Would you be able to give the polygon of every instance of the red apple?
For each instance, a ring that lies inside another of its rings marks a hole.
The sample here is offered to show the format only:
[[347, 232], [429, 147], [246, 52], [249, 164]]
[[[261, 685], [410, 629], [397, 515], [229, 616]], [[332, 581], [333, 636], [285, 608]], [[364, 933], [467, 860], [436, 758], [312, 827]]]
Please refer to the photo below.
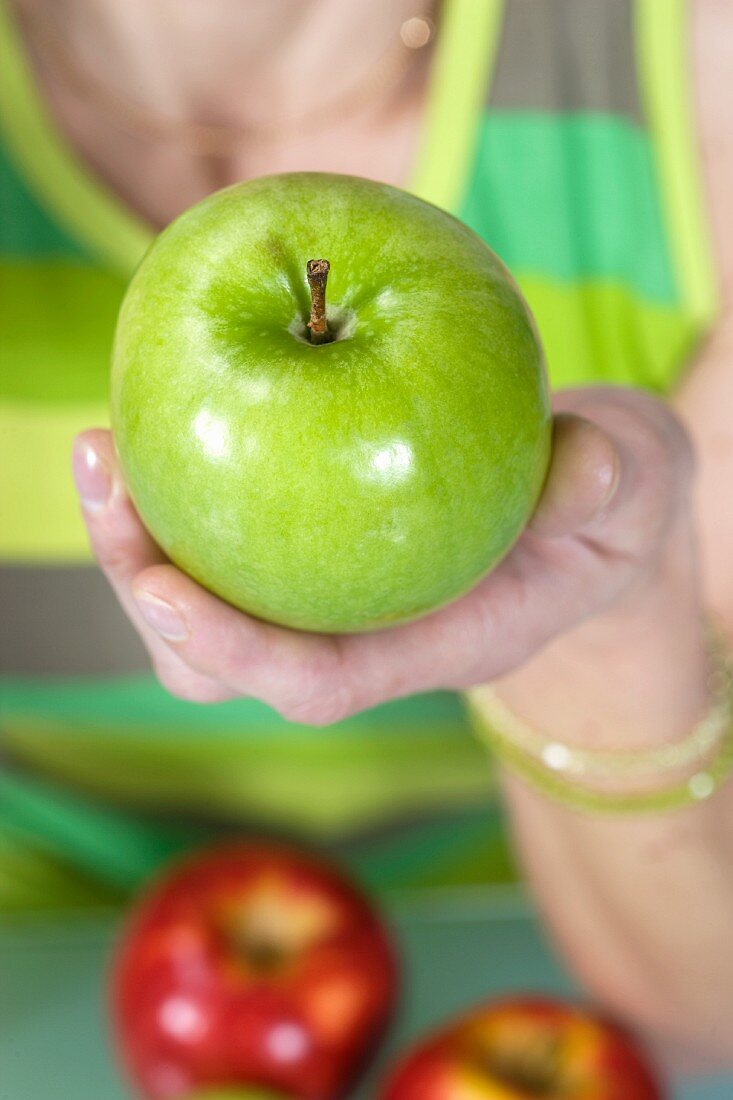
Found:
[[664, 1093], [637, 1047], [626, 1033], [602, 1017], [566, 1004], [538, 998], [526, 998], [488, 1004], [455, 1021], [409, 1053], [380, 1092], [380, 1100], [541, 1100], [663, 1100]]
[[254, 1091], [246, 1086], [238, 1089], [223, 1089], [207, 1090], [203, 1092], [198, 1092], [186, 1096], [184, 1100], [287, 1100], [281, 1095], [277, 1096], [270, 1092], [264, 1093], [258, 1089]]
[[113, 976], [113, 1016], [122, 1059], [137, 1088], [151, 1100], [168, 1100], [205, 1088], [248, 1086], [282, 1092], [296, 1100], [330, 1100], [343, 1094], [385, 1028], [396, 995], [396, 965], [389, 939], [372, 905], [337, 870], [311, 855], [267, 843], [243, 843], [203, 853], [174, 869], [141, 900], [122, 939]]
[[246, 1086], [238, 1089], [218, 1089], [187, 1095], [184, 1100], [287, 1100], [281, 1095], [277, 1096], [271, 1092], [264, 1093], [258, 1089], [254, 1091]]

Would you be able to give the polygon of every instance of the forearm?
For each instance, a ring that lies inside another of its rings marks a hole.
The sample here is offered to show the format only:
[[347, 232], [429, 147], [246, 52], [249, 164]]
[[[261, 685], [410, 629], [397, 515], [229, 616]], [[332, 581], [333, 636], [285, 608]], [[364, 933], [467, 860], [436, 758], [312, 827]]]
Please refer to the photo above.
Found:
[[733, 307], [731, 305], [709, 340], [699, 361], [688, 374], [674, 401], [675, 408], [693, 441], [697, 458], [697, 471], [694, 501], [700, 547], [701, 575], [706, 603], [726, 625], [733, 639]]
[[[569, 963], [597, 997], [679, 1053], [682, 1047], [715, 1061], [733, 1048], [733, 951], [730, 946], [733, 911], [733, 785], [706, 803], [680, 812], [620, 817], [575, 812], [561, 807], [507, 774], [505, 786], [519, 850], [540, 905]], [[663, 562], [612, 611], [563, 636], [526, 667], [495, 685], [504, 701], [531, 724], [566, 743], [592, 748], [641, 750], [683, 738], [703, 714], [708, 703], [704, 605], [692, 535], [684, 521], [669, 536]]]
[[733, 893], [729, 877], [733, 852], [733, 802], [729, 790], [713, 804], [668, 816], [610, 821], [597, 816], [580, 822], [571, 812], [553, 807], [513, 779], [507, 779], [507, 794], [524, 863], [533, 882], [535, 893], [555, 940], [577, 976], [594, 997], [642, 1031], [672, 1065], [688, 1068], [730, 1065], [733, 1036], [731, 1020]]
[[[578, 630], [559, 641], [516, 676], [500, 685], [507, 701], [539, 727], [568, 742], [638, 747], [683, 738], [700, 715], [704, 688], [699, 621], [703, 610], [713, 612], [733, 643], [733, 255], [730, 215], [733, 164], [728, 103], [720, 94], [721, 76], [730, 70], [733, 41], [725, 5], [695, 4], [692, 30], [698, 125], [712, 234], [716, 243], [722, 296], [727, 312], [673, 402], [694, 442], [697, 459], [694, 512], [700, 557], [699, 567], [680, 547], [642, 600], [631, 597], [621, 614]], [[733, 1053], [733, 779], [707, 803], [675, 813], [613, 818], [564, 810], [508, 776], [505, 787], [522, 855], [541, 904], [564, 951], [588, 986], [600, 997], [657, 1036], [730, 1063]]]

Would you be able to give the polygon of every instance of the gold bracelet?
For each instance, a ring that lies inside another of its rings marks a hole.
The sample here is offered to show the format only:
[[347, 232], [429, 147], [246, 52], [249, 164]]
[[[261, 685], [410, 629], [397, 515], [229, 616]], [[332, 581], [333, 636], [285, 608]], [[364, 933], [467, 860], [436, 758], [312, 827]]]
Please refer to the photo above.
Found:
[[[596, 811], [617, 812], [657, 811], [695, 804], [712, 796], [733, 772], [733, 664], [729, 650], [721, 632], [709, 626], [710, 673], [709, 680], [711, 703], [707, 713], [686, 738], [675, 743], [640, 751], [591, 750], [567, 745], [532, 728], [511, 711], [491, 689], [483, 688], [468, 693], [468, 702], [478, 734], [492, 749], [496, 756], [543, 793], [573, 807]], [[652, 780], [667, 772], [676, 772], [684, 768], [694, 768], [694, 774], [684, 782], [651, 791], [618, 792], [594, 788], [593, 780]]]

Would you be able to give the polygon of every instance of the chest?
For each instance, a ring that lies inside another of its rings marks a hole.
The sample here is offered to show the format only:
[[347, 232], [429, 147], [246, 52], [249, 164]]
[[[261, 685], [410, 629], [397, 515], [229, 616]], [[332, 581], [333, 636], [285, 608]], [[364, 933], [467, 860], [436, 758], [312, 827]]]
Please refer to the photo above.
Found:
[[[201, 128], [201, 148], [197, 149], [199, 130], [185, 122], [190, 112], [184, 101], [165, 110], [136, 111], [135, 100], [119, 96], [100, 104], [84, 85], [75, 84], [49, 66], [30, 39], [25, 42], [35, 78], [54, 124], [81, 159], [114, 195], [152, 227], [162, 228], [181, 212], [215, 190], [241, 180], [288, 171], [318, 171], [351, 174], [380, 179], [398, 186], [408, 187], [419, 138], [429, 66], [428, 58], [416, 58], [393, 100], [382, 103], [371, 85], [343, 101], [328, 101], [322, 111], [305, 108], [295, 79], [293, 83], [293, 108], [281, 124], [254, 130], [235, 124], [223, 130]], [[208, 139], [218, 144], [222, 145], [214, 152], [207, 150]], [[182, 119], [180, 128], [168, 125], [173, 119]]]
[[[116, 314], [126, 277], [150, 237], [149, 224], [131, 243], [121, 207], [137, 208], [152, 225], [234, 178], [296, 168], [356, 173], [406, 185], [428, 121], [431, 180], [459, 179], [459, 188], [448, 201], [427, 189], [428, 197], [451, 208], [491, 244], [514, 271], [539, 321], [555, 386], [609, 380], [669, 390], [711, 315], [707, 285], [700, 300], [683, 293], [688, 264], [675, 255], [668, 198], [679, 194], [678, 167], [694, 192], [695, 152], [679, 114], [667, 104], [664, 124], [682, 158], [661, 171], [660, 144], [645, 127], [631, 31], [633, 0], [542, 0], [506, 0], [501, 20], [486, 21], [481, 35], [457, 26], [433, 69], [432, 108], [426, 111], [426, 87], [418, 82], [393, 115], [363, 117], [358, 125], [341, 121], [269, 146], [254, 146], [214, 168], [167, 149], [154, 156], [134, 140], [98, 140], [91, 105], [71, 112], [55, 103], [57, 129], [62, 128], [78, 163], [90, 165], [106, 182], [105, 199], [60, 194], [58, 173], [50, 175], [42, 204], [28, 174], [3, 165], [0, 148], [1, 232], [8, 245], [1, 269], [0, 326], [14, 366], [1, 381], [0, 428], [19, 492], [12, 503], [13, 525], [2, 532], [0, 556], [77, 560], [87, 554], [67, 469], [68, 441], [75, 431], [106, 420], [107, 364]], [[729, 289], [732, 269], [727, 207], [733, 188], [729, 111], [723, 92], [731, 65], [733, 13], [727, 3], [701, 0], [693, 8], [696, 134], [702, 142], [706, 200]], [[664, 60], [660, 89], [683, 84], [691, 61], [689, 28], [681, 27]], [[693, 263], [707, 269], [702, 218], [686, 206], [678, 215]], [[474, 80], [475, 105], [468, 104], [464, 88]], [[573, 27], [593, 31], [572, 39]], [[628, 92], [638, 82], [637, 100]]]

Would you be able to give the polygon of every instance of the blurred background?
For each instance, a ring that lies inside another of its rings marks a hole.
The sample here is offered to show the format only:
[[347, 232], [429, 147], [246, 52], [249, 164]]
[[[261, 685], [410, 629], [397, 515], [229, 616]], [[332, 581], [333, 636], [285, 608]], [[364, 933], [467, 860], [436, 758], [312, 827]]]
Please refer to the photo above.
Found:
[[[475, 737], [462, 698], [442, 692], [391, 703], [326, 729], [301, 728], [250, 698], [204, 707], [171, 697], [154, 677], [145, 650], [91, 557], [68, 470], [71, 439], [85, 427], [107, 425], [108, 364], [117, 311], [128, 279], [159, 229], [192, 203], [229, 182], [272, 172], [317, 169], [369, 176], [402, 186], [458, 215], [495, 249], [514, 272], [538, 320], [554, 387], [593, 381], [630, 382], [664, 394], [674, 382], [716, 309], [714, 283], [696, 182], [681, 61], [685, 31], [683, 6], [608, 0], [463, 0], [410, 2], [215, 0], [0, 0], [0, 910], [0, 1099], [9, 1100], [120, 1098], [127, 1093], [109, 1055], [104, 1007], [109, 955], [120, 916], [151, 875], [188, 850], [227, 838], [262, 834], [296, 841], [341, 860], [394, 923], [406, 971], [406, 991], [389, 1051], [474, 1002], [511, 991], [573, 992], [572, 981], [549, 946], [516, 869], [491, 761]], [[733, 1096], [731, 1076], [674, 1085], [680, 1100]], [[695, 287], [679, 278], [680, 256], [694, 250]]]

